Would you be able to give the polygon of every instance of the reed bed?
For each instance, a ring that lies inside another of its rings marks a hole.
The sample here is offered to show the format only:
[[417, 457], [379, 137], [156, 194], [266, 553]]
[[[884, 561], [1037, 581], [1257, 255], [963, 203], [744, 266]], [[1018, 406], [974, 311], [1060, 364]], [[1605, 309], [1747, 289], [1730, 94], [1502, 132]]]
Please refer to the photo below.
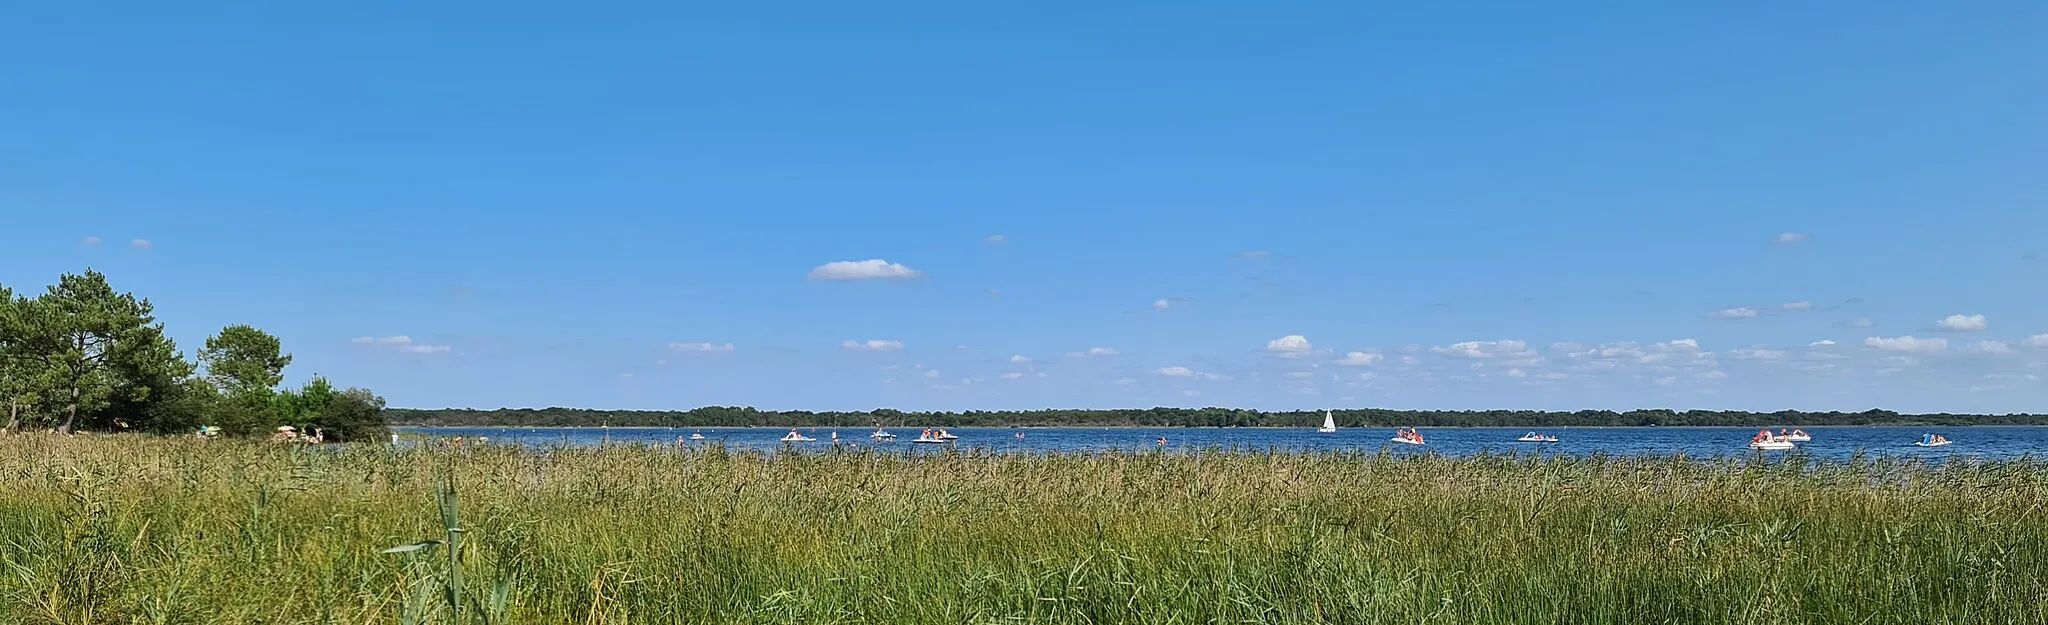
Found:
[[2048, 623], [2048, 467], [2035, 460], [1933, 464], [1888, 458], [1826, 463], [1664, 458], [1404, 457], [1369, 454], [1208, 452], [1068, 455], [945, 454], [912, 458], [882, 453], [757, 454], [712, 449], [407, 449], [366, 445], [313, 449], [232, 441], [27, 435], [0, 438], [0, 623], [1603, 623]]

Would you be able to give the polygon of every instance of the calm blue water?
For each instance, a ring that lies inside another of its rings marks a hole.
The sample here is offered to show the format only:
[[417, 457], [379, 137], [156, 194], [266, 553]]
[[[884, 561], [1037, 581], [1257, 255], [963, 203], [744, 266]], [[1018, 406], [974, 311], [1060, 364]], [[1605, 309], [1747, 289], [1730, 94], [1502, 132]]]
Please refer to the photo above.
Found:
[[[393, 428], [402, 434], [435, 437], [488, 437], [490, 444], [516, 444], [539, 447], [614, 444], [675, 446], [678, 438], [702, 432], [704, 441], [685, 441], [685, 445], [721, 444], [730, 449], [825, 451], [831, 449], [830, 435], [838, 431], [841, 448], [889, 450], [904, 453], [934, 453], [950, 448], [1006, 452], [1079, 452], [1114, 450], [1137, 451], [1162, 449], [1157, 440], [1164, 435], [1168, 451], [1210, 448], [1295, 451], [1308, 450], [1376, 451], [1387, 448], [1396, 453], [1434, 453], [1453, 456], [1516, 451], [1579, 455], [1685, 455], [1697, 457], [1787, 453], [1751, 451], [1745, 447], [1757, 428], [1631, 427], [1548, 428], [1539, 431], [1561, 438], [1559, 443], [1537, 444], [1513, 442], [1528, 429], [1500, 428], [1424, 428], [1427, 446], [1389, 444], [1394, 429], [1345, 429], [1333, 434], [1319, 434], [1312, 429], [1230, 428], [959, 428], [950, 430], [961, 438], [955, 444], [910, 444], [920, 430], [895, 428], [899, 442], [880, 444], [869, 441], [870, 428], [803, 428], [799, 431], [820, 441], [787, 444], [777, 441], [788, 429], [762, 428]], [[1805, 427], [1814, 440], [1800, 444], [1800, 453], [1818, 458], [1846, 458], [1855, 454], [1998, 459], [2023, 456], [2048, 457], [2048, 427], [1956, 427], [1932, 428], [1858, 427]], [[1911, 444], [1928, 432], [1941, 434], [1956, 442], [1946, 447], [1920, 448]]]

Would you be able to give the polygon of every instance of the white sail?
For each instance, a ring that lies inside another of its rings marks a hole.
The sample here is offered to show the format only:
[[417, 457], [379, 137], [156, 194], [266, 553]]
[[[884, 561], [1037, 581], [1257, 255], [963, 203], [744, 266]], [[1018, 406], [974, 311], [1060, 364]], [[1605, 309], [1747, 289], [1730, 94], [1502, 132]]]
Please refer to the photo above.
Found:
[[1336, 428], [1332, 412], [1330, 410], [1326, 410], [1325, 420], [1318, 431], [1325, 433], [1335, 432]]

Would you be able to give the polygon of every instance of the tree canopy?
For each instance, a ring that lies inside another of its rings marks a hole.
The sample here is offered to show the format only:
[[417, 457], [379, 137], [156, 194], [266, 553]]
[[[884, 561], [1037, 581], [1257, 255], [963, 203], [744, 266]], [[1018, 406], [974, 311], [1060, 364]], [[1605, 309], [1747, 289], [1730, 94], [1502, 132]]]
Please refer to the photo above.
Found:
[[292, 362], [278, 338], [249, 325], [231, 325], [206, 341], [197, 364], [187, 360], [156, 319], [150, 301], [112, 288], [105, 275], [89, 269], [82, 273], [63, 275], [41, 295], [30, 299], [0, 284], [0, 403], [5, 403], [5, 431], [43, 427], [64, 433], [80, 430], [186, 433], [201, 425], [214, 425], [231, 434], [261, 434], [281, 425], [321, 429], [337, 440], [382, 437], [386, 431], [382, 423], [383, 400], [364, 389], [337, 390], [317, 375], [303, 390], [280, 389], [284, 368]]

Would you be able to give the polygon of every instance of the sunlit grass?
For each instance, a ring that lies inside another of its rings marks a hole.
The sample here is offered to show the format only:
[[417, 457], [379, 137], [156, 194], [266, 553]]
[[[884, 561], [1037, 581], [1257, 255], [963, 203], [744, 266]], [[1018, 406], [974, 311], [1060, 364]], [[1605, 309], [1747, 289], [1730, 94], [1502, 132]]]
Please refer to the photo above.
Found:
[[[635, 448], [410, 450], [371, 446], [316, 449], [224, 441], [24, 435], [0, 438], [0, 623], [431, 623], [458, 622], [572, 623], [838, 622], [843, 623], [1146, 622], [1169, 623], [2048, 623], [2048, 467], [2034, 460], [1928, 465], [1901, 459], [1812, 464], [1664, 458], [1396, 457], [1354, 453], [1166, 453], [1079, 455], [768, 454]], [[461, 558], [450, 561], [443, 543], [396, 554], [386, 548], [449, 538], [441, 490], [453, 483]], [[464, 578], [459, 600], [446, 593], [456, 567]]]

